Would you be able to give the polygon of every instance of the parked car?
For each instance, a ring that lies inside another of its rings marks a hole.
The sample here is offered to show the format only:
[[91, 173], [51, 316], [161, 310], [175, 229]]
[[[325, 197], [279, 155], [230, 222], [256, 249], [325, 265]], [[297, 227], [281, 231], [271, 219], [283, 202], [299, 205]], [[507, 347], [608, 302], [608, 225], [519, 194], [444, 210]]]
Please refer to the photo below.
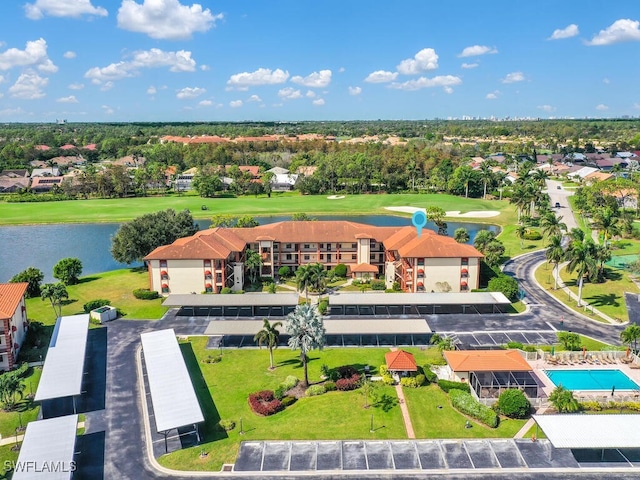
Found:
[[562, 189], [562, 186], [561, 185], [557, 185], [557, 189], [560, 190]]
[[555, 202], [555, 208], [561, 208], [561, 206], [559, 202]]

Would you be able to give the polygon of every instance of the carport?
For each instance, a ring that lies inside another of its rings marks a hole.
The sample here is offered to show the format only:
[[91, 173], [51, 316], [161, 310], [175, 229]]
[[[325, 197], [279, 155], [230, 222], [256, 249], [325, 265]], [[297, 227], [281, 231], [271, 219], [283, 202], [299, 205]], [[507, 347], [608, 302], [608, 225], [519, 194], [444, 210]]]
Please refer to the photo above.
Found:
[[631, 464], [630, 455], [637, 456], [637, 451], [640, 447], [640, 415], [634, 414], [557, 414], [555, 415], [532, 415], [539, 427], [543, 430], [548, 439], [555, 448], [561, 449], [584, 450], [600, 450], [600, 461], [604, 462], [607, 453], [618, 455]]
[[293, 311], [298, 303], [299, 297], [297, 293], [279, 293], [275, 294], [263, 293], [248, 293], [244, 294], [170, 294], [162, 304], [167, 307], [180, 307], [177, 316], [229, 317], [258, 317], [262, 318], [277, 317], [282, 317]]
[[504, 307], [511, 302], [500, 292], [437, 293], [375, 293], [338, 293], [329, 297], [330, 315], [345, 316], [421, 316], [435, 314], [460, 314], [503, 313]]
[[[324, 319], [324, 325], [326, 332], [326, 342], [328, 346], [385, 346], [408, 345], [428, 345], [432, 334], [431, 329], [424, 319]], [[263, 321], [253, 320], [212, 320], [203, 334], [213, 337], [218, 337], [218, 346], [231, 347], [255, 346], [254, 335], [263, 328]], [[287, 345], [288, 336], [285, 332], [287, 320], [283, 319], [283, 325], [280, 329], [279, 345]]]
[[27, 426], [13, 475], [13, 480], [44, 478], [52, 480], [67, 480], [71, 478], [75, 469], [74, 456], [75, 451], [78, 416], [74, 414], [45, 420], [30, 422]]
[[165, 452], [168, 452], [167, 435], [172, 430], [187, 426], [192, 426], [194, 430], [184, 433], [195, 433], [199, 442], [198, 424], [205, 421], [173, 328], [158, 331], [140, 334], [146, 368], [146, 374], [149, 386], [157, 432], [164, 435]]
[[60, 415], [59, 412], [69, 410], [68, 400], [71, 399], [73, 414], [77, 413], [76, 408], [76, 399], [82, 392], [84, 369], [89, 321], [89, 314], [60, 317], [56, 322], [34, 400], [41, 403], [42, 418], [47, 418]]

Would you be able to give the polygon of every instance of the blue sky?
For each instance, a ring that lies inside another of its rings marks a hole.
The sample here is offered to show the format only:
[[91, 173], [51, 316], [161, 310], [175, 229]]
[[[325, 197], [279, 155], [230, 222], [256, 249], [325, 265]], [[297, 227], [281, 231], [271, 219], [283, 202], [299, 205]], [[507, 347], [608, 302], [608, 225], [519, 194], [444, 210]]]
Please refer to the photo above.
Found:
[[417, 119], [478, 117], [599, 117], [640, 116], [640, 6], [637, 0], [538, 0], [534, 2], [449, 0], [362, 1], [242, 0], [189, 2], [185, 0], [3, 0], [0, 18], [0, 122], [103, 121], [191, 121]]

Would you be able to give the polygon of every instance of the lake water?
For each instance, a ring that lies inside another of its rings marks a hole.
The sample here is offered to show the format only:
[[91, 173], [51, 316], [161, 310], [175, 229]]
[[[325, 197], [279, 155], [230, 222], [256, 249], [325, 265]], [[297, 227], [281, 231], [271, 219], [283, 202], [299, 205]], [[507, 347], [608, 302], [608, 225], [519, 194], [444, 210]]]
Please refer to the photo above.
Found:
[[[55, 225], [5, 226], [0, 228], [0, 282], [6, 282], [14, 275], [31, 266], [38, 268], [45, 274], [45, 282], [55, 281], [52, 276], [53, 266], [63, 257], [78, 257], [83, 263], [83, 275], [92, 274], [127, 267], [114, 261], [110, 253], [111, 236], [117, 231], [119, 224], [60, 224]], [[366, 216], [322, 216], [317, 218], [323, 220], [346, 220], [380, 226], [400, 226], [411, 225], [411, 219], [405, 217], [378, 215]], [[462, 227], [468, 229], [472, 243], [477, 232], [482, 229], [492, 230], [498, 233], [499, 227], [492, 225], [485, 225], [462, 222], [448, 222], [448, 233], [452, 236], [455, 229]], [[257, 217], [262, 224], [291, 220], [290, 216]], [[211, 223], [207, 220], [197, 220], [200, 229], [206, 229]], [[427, 228], [437, 230], [433, 224], [428, 224]]]

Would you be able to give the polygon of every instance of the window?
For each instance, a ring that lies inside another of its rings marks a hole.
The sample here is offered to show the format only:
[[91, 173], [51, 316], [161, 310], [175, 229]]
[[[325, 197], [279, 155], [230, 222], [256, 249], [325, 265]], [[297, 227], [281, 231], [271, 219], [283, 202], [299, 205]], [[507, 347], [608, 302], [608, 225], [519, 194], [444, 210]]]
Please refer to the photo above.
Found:
[[357, 243], [352, 243], [351, 246], [351, 248], [355, 248], [353, 249], [357, 248]]
[[204, 267], [210, 267], [211, 265], [211, 261], [209, 260], [204, 260]]
[[468, 258], [461, 258], [461, 265], [468, 265], [469, 263], [469, 262]]
[[320, 249], [324, 249], [325, 248], [325, 244], [323, 243], [320, 244]]
[[292, 260], [292, 254], [286, 254], [286, 260]]
[[292, 244], [289, 243], [285, 245], [285, 249], [290, 249], [292, 248]]
[[162, 268], [166, 268], [167, 266], [167, 261], [165, 260], [160, 260], [160, 267]]
[[304, 255], [304, 260], [308, 261], [310, 258], [310, 256], [308, 255]]
[[324, 260], [324, 254], [320, 254], [320, 260]]
[[304, 244], [304, 249], [308, 249], [310, 248], [310, 244]]
[[376, 242], [371, 242], [370, 245], [371, 249], [375, 249], [376, 247]]
[[356, 254], [352, 254], [351, 256], [351, 260], [355, 261], [357, 260], [357, 256]]

